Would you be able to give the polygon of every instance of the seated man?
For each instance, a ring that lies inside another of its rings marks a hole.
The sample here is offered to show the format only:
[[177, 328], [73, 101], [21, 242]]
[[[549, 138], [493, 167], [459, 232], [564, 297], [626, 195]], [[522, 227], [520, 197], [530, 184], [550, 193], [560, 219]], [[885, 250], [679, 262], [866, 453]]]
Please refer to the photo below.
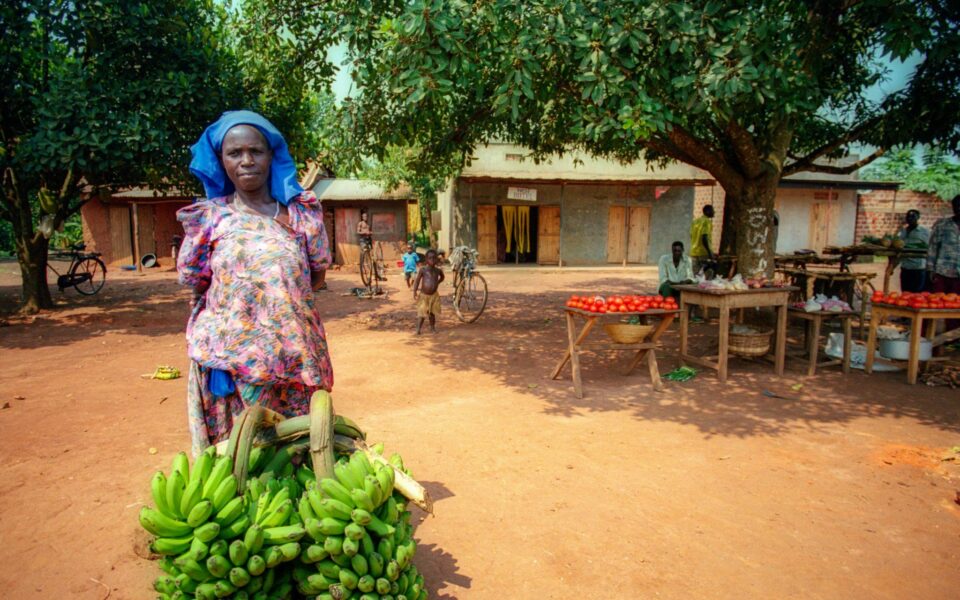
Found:
[[694, 278], [691, 257], [684, 255], [683, 242], [675, 241], [672, 245], [672, 254], [662, 256], [658, 261], [659, 279], [659, 289], [658, 293], [662, 296], [672, 296], [679, 302], [680, 292], [673, 289], [673, 285], [693, 283]]

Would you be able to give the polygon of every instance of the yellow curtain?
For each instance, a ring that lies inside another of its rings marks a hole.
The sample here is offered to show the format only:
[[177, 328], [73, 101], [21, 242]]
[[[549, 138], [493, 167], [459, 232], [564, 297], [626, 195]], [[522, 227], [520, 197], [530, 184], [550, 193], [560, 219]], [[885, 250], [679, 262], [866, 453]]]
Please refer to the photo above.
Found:
[[506, 241], [506, 252], [511, 252], [512, 240], [515, 234], [515, 228], [517, 211], [515, 206], [503, 206], [502, 211]]
[[518, 251], [523, 252], [530, 252], [530, 208], [526, 206], [518, 207], [517, 224], [517, 242]]

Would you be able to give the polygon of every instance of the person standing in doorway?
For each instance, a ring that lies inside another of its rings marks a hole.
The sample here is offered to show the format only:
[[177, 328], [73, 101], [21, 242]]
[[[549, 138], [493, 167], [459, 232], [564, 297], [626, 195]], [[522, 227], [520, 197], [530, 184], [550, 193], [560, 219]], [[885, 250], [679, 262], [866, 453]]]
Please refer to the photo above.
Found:
[[[901, 261], [900, 283], [902, 292], [923, 292], [926, 287], [926, 260], [921, 257], [916, 258], [906, 258]], [[905, 224], [898, 234], [899, 239], [903, 240], [906, 247], [927, 246], [931, 234], [929, 230], [919, 225], [920, 212], [912, 208], [906, 213]]]
[[691, 243], [690, 256], [694, 274], [699, 274], [703, 269], [707, 265], [714, 262], [714, 256], [711, 249], [712, 235], [712, 220], [715, 214], [713, 206], [709, 204], [703, 207], [703, 213], [701, 217], [694, 219], [690, 227]]

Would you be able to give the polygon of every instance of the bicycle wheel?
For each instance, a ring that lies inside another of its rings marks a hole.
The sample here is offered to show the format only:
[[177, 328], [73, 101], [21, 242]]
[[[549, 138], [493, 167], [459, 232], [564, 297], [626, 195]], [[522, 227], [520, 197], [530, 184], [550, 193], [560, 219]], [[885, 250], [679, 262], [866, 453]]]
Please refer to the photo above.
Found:
[[374, 267], [372, 254], [369, 250], [365, 249], [361, 252], [360, 263], [360, 271], [361, 279], [365, 287], [370, 287], [374, 277], [373, 273], [374, 271]]
[[105, 283], [106, 269], [105, 264], [99, 259], [91, 257], [87, 257], [79, 260], [71, 269], [70, 274], [71, 279], [75, 282], [74, 287], [80, 294], [87, 295], [93, 295], [98, 293]]
[[471, 273], [462, 279], [455, 293], [455, 311], [459, 319], [465, 323], [471, 323], [477, 320], [485, 308], [488, 296], [487, 284], [483, 276], [478, 273]]
[[377, 281], [386, 281], [386, 271], [383, 254], [382, 244], [378, 242], [375, 249], [374, 264], [374, 274], [376, 277]]

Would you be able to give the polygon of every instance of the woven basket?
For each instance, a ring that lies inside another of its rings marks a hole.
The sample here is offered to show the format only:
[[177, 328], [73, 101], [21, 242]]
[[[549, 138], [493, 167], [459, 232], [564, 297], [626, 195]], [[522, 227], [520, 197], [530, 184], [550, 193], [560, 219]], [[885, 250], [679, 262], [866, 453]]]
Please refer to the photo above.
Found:
[[615, 343], [626, 344], [640, 343], [655, 328], [649, 325], [622, 323], [605, 323], [603, 326], [607, 334]]
[[762, 356], [768, 353], [770, 349], [773, 329], [747, 333], [735, 333], [731, 331], [728, 338], [728, 352], [743, 356]]

